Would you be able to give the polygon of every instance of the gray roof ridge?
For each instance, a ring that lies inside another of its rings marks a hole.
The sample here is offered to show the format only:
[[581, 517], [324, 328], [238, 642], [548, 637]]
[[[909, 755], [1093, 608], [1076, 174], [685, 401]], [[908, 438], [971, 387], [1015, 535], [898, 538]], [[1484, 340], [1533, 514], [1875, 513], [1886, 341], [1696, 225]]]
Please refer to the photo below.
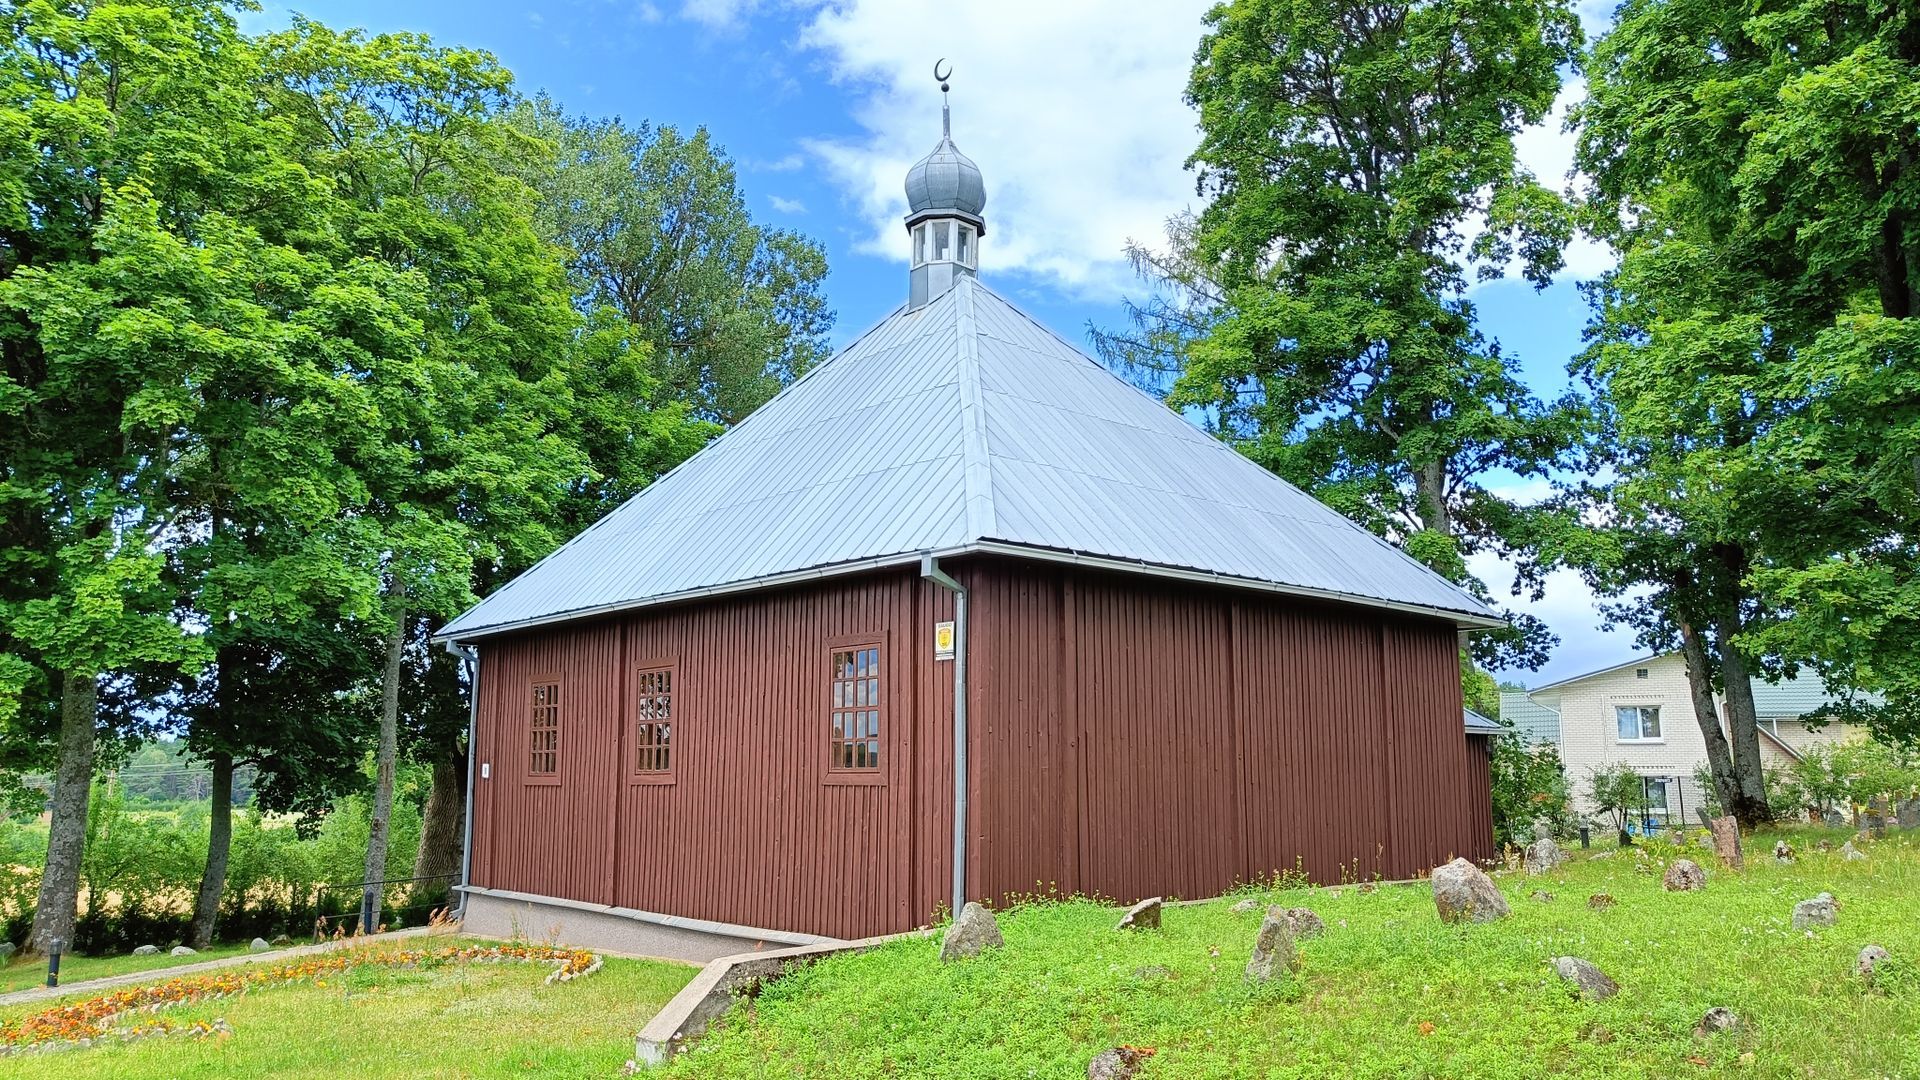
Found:
[[973, 277], [963, 277], [953, 286], [960, 401], [960, 416], [962, 431], [964, 517], [968, 539], [975, 540], [991, 536], [998, 529], [984, 412], [981, 401], [982, 392], [973, 289], [982, 288]]

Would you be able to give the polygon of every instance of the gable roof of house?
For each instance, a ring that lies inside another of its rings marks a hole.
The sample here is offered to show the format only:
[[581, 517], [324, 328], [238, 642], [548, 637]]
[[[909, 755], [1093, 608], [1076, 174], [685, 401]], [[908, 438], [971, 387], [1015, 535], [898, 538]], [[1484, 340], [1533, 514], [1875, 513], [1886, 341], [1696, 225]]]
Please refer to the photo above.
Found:
[[1463, 709], [1466, 735], [1497, 735], [1509, 733], [1509, 728], [1500, 722], [1471, 709]]
[[1558, 711], [1532, 699], [1526, 691], [1502, 690], [1499, 696], [1501, 721], [1509, 725], [1530, 744], [1541, 743], [1558, 743], [1560, 739], [1560, 715]]
[[[1839, 698], [1829, 690], [1814, 670], [1802, 669], [1773, 683], [1757, 676], [1750, 680], [1757, 718], [1766, 719], [1791, 719], [1806, 715]], [[1526, 692], [1530, 695], [1563, 688], [1586, 680], [1677, 655], [1673, 652], [1645, 656], [1550, 683]], [[1861, 700], [1876, 704], [1882, 700], [1878, 694], [1863, 694]]]
[[1125, 571], [1157, 572], [1443, 617], [1464, 626], [1500, 625], [1490, 608], [1433, 571], [1248, 459], [1099, 365], [969, 276], [921, 307], [900, 309], [698, 453], [445, 627], [438, 638], [462, 640], [580, 616], [919, 561], [921, 557], [983, 552], [1064, 560]]

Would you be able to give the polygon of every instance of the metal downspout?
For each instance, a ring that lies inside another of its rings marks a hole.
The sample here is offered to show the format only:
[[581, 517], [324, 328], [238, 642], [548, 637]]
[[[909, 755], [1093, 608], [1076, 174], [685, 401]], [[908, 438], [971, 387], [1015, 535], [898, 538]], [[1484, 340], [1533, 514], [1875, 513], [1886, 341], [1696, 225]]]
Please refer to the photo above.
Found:
[[466, 665], [469, 687], [469, 711], [466, 795], [464, 802], [463, 838], [459, 886], [459, 900], [455, 918], [464, 920], [469, 894], [474, 812], [476, 799], [475, 776], [479, 657], [476, 649], [450, 641], [446, 643], [447, 651], [461, 658]]
[[922, 557], [921, 576], [954, 593], [954, 794], [952, 856], [952, 916], [957, 919], [966, 902], [966, 867], [968, 788], [967, 721], [968, 591], [962, 584], [945, 573], [934, 556], [929, 554]]

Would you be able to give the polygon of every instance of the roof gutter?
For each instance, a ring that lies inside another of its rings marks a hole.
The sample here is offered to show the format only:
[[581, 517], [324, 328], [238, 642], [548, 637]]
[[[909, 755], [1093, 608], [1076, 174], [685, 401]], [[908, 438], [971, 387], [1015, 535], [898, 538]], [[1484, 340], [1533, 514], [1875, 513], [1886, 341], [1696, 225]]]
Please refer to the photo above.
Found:
[[966, 902], [966, 864], [968, 795], [968, 704], [967, 679], [969, 594], [965, 586], [941, 570], [937, 557], [929, 553], [921, 558], [921, 577], [954, 593], [954, 680], [953, 731], [954, 745], [952, 865], [952, 916], [957, 919]]
[[[1499, 617], [1425, 605], [1397, 602], [1355, 594], [1103, 556], [989, 540], [981, 540], [931, 552], [935, 558], [989, 554], [1034, 561], [1061, 563], [1193, 583], [1201, 583], [1384, 610], [1444, 620], [1468, 631], [1504, 628], [1510, 624]], [[921, 564], [923, 552], [911, 552], [810, 568], [644, 598], [581, 608], [464, 631], [438, 633], [431, 640], [471, 642], [492, 636], [601, 615], [827, 579], [874, 570]]]

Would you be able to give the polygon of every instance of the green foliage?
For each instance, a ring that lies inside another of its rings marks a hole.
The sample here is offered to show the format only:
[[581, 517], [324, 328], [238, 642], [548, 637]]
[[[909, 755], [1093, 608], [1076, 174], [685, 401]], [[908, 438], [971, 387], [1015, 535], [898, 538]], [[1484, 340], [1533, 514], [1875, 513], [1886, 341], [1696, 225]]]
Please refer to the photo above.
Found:
[[[1511, 554], [1527, 546], [1530, 512], [1484, 486], [1489, 470], [1545, 477], [1574, 442], [1580, 418], [1570, 403], [1542, 403], [1520, 382], [1514, 360], [1476, 330], [1474, 306], [1464, 296], [1470, 276], [1497, 277], [1512, 260], [1538, 285], [1555, 271], [1572, 222], [1567, 208], [1516, 161], [1514, 134], [1547, 115], [1579, 43], [1577, 20], [1562, 0], [1406, 0], [1385, 4], [1237, 0], [1210, 11], [1187, 92], [1200, 114], [1201, 141], [1190, 161], [1210, 202], [1197, 218], [1175, 220], [1167, 254], [1133, 253], [1161, 298], [1135, 310], [1136, 332], [1101, 337], [1108, 360], [1156, 372], [1174, 407], [1201, 410], [1249, 456], [1374, 530], [1455, 581], [1481, 588], [1465, 571], [1464, 556], [1486, 549]], [[1516, 633], [1476, 637], [1476, 656], [1539, 663], [1551, 635], [1522, 612]]]
[[1461, 675], [1464, 706], [1489, 718], [1499, 718], [1501, 689], [1492, 676], [1475, 664], [1463, 650], [1461, 658]]
[[1533, 840], [1532, 823], [1542, 817], [1551, 822], [1555, 835], [1565, 835], [1571, 831], [1571, 791], [1557, 747], [1548, 743], [1529, 748], [1520, 736], [1502, 735], [1491, 739], [1492, 807], [1496, 843], [1503, 846], [1523, 846]]
[[1652, 807], [1644, 778], [1637, 772], [1622, 763], [1591, 768], [1589, 775], [1589, 801], [1600, 814], [1610, 815], [1624, 845], [1627, 837], [1629, 824], [1642, 818]]

